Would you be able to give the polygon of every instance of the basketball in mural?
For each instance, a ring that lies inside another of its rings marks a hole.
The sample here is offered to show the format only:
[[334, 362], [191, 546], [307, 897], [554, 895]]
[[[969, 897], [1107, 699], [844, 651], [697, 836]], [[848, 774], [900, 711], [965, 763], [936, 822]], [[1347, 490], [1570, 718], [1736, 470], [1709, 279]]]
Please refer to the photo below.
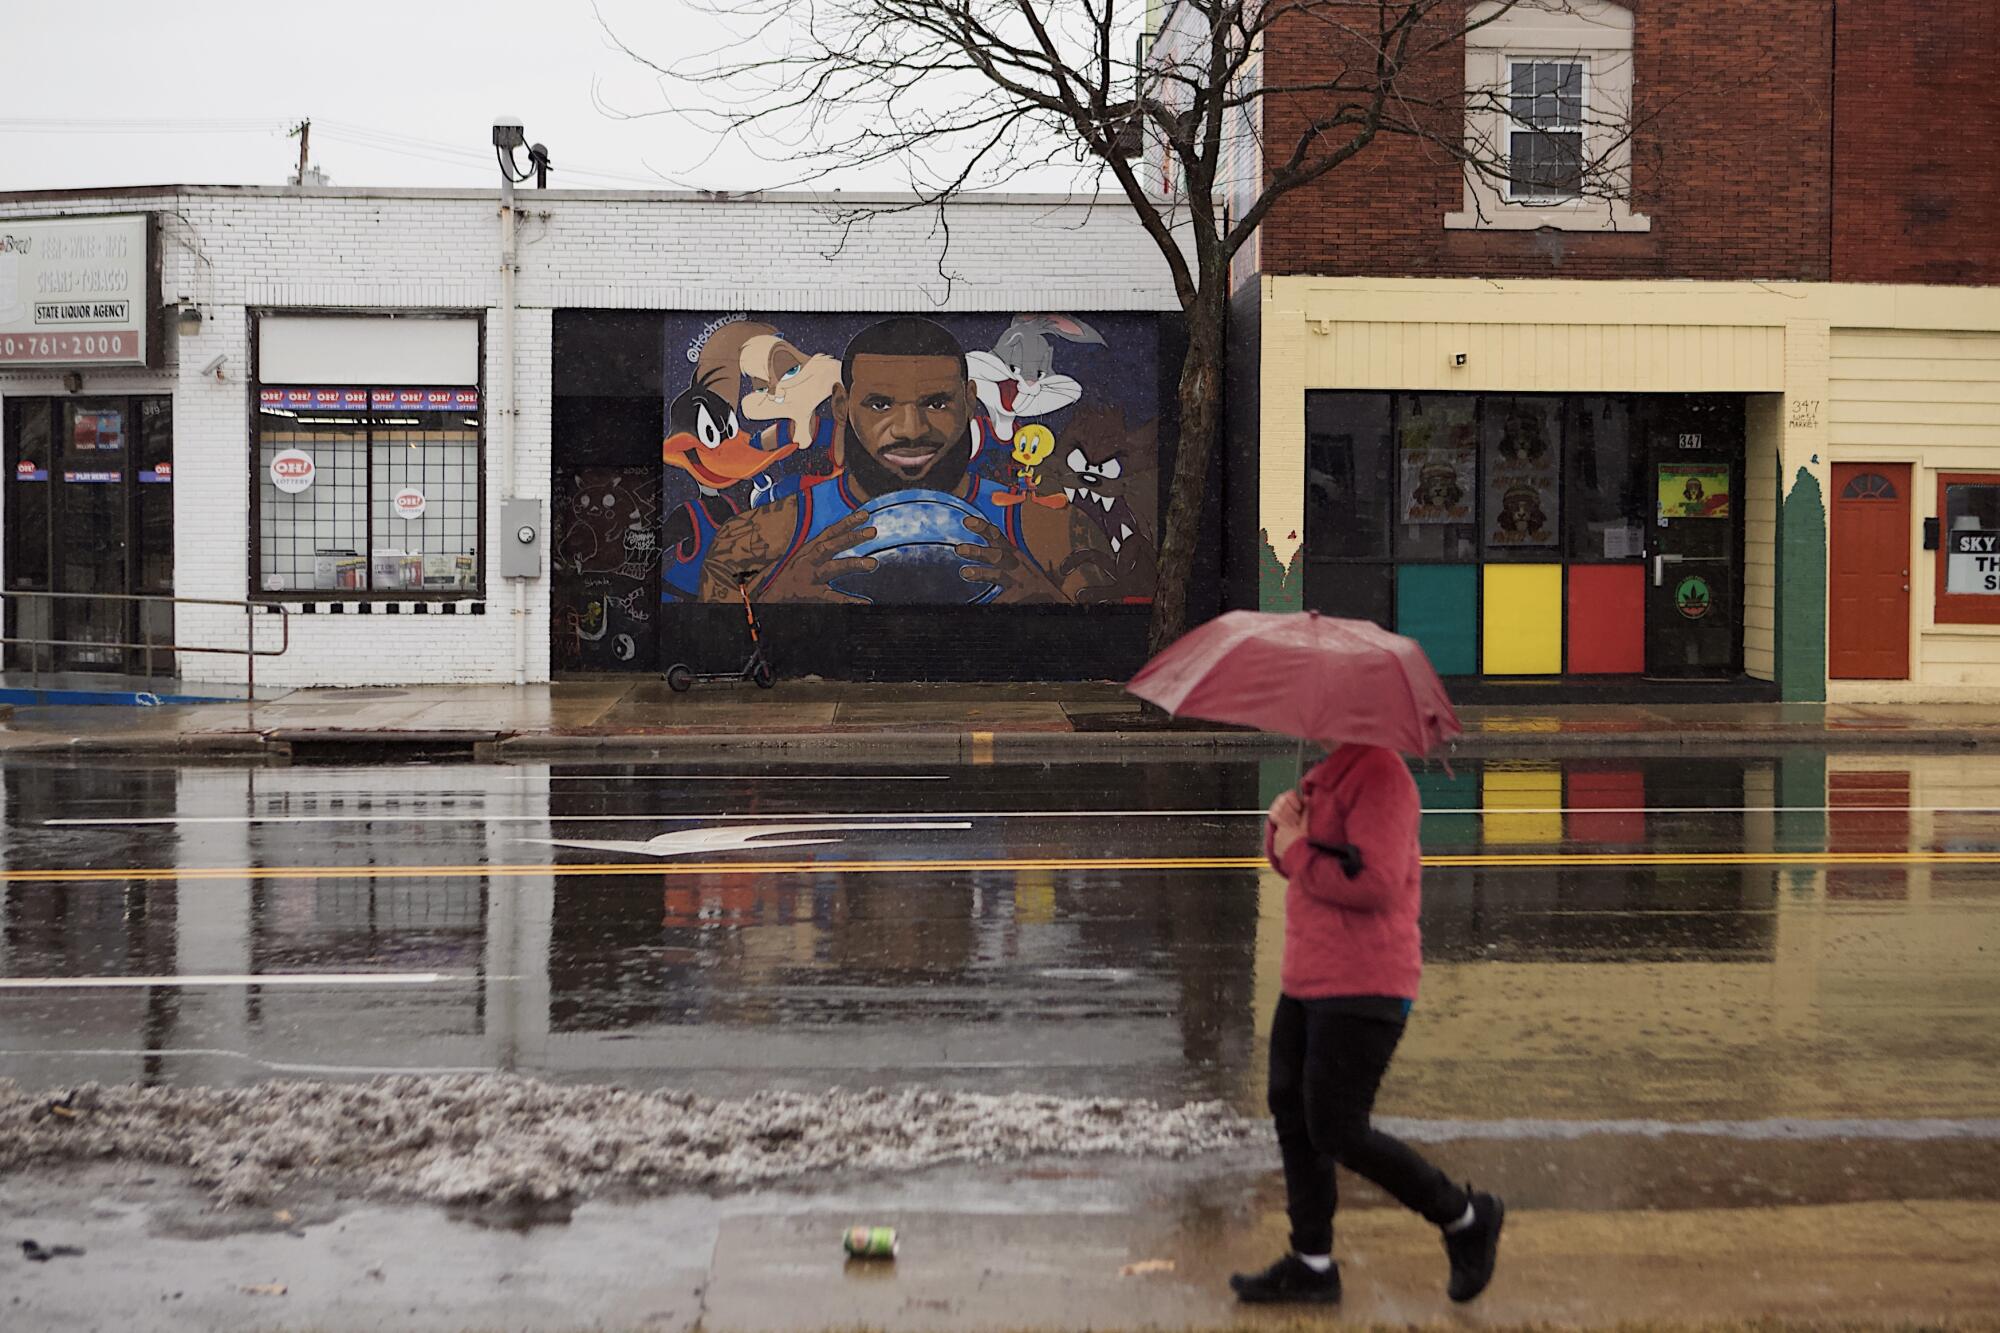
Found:
[[999, 592], [997, 585], [966, 580], [961, 573], [968, 561], [956, 549], [961, 545], [988, 545], [965, 522], [982, 517], [976, 508], [953, 495], [908, 489], [881, 496], [861, 506], [875, 535], [845, 549], [843, 556], [873, 558], [875, 569], [837, 578], [832, 585], [837, 591], [870, 603], [981, 603], [992, 600]]

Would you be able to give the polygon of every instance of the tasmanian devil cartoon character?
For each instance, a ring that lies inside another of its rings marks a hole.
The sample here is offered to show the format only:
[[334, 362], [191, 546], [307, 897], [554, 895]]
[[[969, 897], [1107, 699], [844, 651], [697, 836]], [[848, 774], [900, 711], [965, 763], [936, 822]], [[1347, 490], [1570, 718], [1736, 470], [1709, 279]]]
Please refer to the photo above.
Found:
[[1083, 388], [1074, 377], [1053, 373], [1054, 355], [1051, 337], [1081, 344], [1105, 345], [1103, 337], [1083, 321], [1064, 315], [1023, 315], [1017, 316], [989, 351], [968, 352], [966, 359], [970, 377], [999, 445], [1012, 444], [1017, 418], [1041, 417], [1077, 402]]
[[1105, 595], [1127, 599], [1151, 598], [1157, 571], [1154, 545], [1130, 499], [1157, 481], [1157, 420], [1129, 428], [1122, 408], [1092, 404], [1080, 408], [1064, 429], [1048, 467], [1044, 471], [1044, 485], [1059, 488], [1064, 498], [1090, 516], [1104, 531], [1112, 553], [1115, 581]]
[[724, 492], [759, 477], [802, 447], [797, 439], [766, 451], [741, 424], [737, 409], [742, 351], [746, 340], [775, 332], [767, 326], [740, 322], [724, 326], [705, 344], [691, 385], [670, 402], [662, 457], [666, 465], [686, 472], [696, 483], [697, 495], [667, 517], [661, 534], [667, 555], [662, 573], [667, 597], [695, 599], [699, 594], [701, 564], [718, 527], [740, 513], [743, 506]]

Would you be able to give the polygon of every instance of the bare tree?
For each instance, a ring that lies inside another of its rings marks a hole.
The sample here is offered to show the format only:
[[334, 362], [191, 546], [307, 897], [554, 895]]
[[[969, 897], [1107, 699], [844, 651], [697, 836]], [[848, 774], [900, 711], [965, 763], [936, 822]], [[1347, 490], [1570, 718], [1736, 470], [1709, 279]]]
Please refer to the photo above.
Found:
[[[1149, 639], [1155, 651], [1183, 632], [1207, 476], [1219, 432], [1231, 263], [1280, 201], [1393, 137], [1415, 141], [1489, 185], [1522, 182], [1507, 137], [1473, 130], [1519, 108], [1516, 88], [1466, 88], [1464, 54], [1467, 36], [1519, 6], [1589, 14], [1600, 6], [1579, 0], [1165, 0], [1157, 34], [1143, 32], [1142, 4], [1117, 0], [682, 0], [735, 34], [718, 48], [659, 62], [611, 40], [658, 75], [666, 105], [642, 113], [680, 116], [727, 144], [792, 170], [791, 183], [809, 184], [860, 168], [892, 166], [909, 179], [911, 202], [883, 207], [940, 208], [954, 196], [1068, 162], [1097, 190], [1113, 181], [1160, 252], [1187, 320], [1187, 347], [1178, 380], [1178, 442], [1159, 545], [1159, 578]], [[1555, 109], [1532, 165], [1563, 198], [1624, 198], [1632, 109], [1594, 106], [1560, 85], [1541, 90]], [[1316, 57], [1284, 62], [1276, 78], [1265, 78], [1266, 46]]]

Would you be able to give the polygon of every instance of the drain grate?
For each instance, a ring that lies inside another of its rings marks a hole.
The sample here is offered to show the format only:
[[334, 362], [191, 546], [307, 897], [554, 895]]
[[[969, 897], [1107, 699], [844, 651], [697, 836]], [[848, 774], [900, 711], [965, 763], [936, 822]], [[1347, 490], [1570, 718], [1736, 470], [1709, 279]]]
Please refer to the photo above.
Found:
[[418, 762], [464, 762], [476, 759], [476, 745], [498, 739], [498, 733], [354, 732], [319, 732], [281, 731], [268, 734], [265, 740], [286, 746], [290, 761], [293, 765], [391, 765]]

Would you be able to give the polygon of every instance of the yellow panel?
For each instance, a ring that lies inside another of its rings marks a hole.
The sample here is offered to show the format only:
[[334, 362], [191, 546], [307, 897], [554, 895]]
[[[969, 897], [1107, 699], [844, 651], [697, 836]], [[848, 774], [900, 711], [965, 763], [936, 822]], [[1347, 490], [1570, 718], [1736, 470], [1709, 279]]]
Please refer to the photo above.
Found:
[[1561, 809], [1563, 790], [1561, 771], [1553, 766], [1526, 766], [1490, 767], [1483, 774], [1482, 805], [1486, 812], [1483, 841], [1487, 844], [1560, 844], [1563, 834]]
[[1487, 675], [1553, 675], [1561, 672], [1562, 644], [1562, 566], [1489, 564], [1484, 567], [1483, 648], [1483, 672]]

